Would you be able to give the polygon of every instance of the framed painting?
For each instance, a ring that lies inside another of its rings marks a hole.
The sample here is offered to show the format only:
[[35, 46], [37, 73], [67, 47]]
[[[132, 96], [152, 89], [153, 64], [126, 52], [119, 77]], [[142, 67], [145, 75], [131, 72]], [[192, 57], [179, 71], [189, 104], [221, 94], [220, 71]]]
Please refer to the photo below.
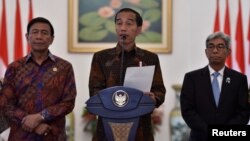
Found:
[[115, 29], [114, 17], [116, 12], [121, 8], [128, 7], [133, 9], [140, 13], [143, 19], [142, 33], [136, 37], [136, 42], [137, 46], [148, 50], [153, 52], [160, 53], [171, 53], [172, 49], [172, 0], [106, 0], [69, 0], [69, 5], [68, 42], [68, 48], [69, 52], [76, 53], [89, 53], [98, 51], [106, 48], [110, 48], [116, 46], [117, 40]]

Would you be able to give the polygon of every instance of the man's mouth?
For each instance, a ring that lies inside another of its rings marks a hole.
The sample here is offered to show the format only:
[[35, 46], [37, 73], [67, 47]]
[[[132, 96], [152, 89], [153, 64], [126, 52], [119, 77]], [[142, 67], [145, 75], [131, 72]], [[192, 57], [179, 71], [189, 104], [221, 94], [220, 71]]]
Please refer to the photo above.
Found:
[[120, 38], [124, 40], [126, 40], [126, 39], [128, 35], [124, 34], [120, 34]]

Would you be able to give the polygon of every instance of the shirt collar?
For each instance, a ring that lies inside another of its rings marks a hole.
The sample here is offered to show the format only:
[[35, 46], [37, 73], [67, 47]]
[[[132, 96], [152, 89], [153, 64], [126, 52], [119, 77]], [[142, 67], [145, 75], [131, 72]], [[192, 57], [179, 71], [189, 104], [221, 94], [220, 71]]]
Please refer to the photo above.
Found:
[[[216, 72], [210, 65], [208, 65], [209, 70], [210, 74], [210, 76], [215, 72]], [[219, 72], [220, 75], [223, 76], [225, 68], [225, 65], [221, 70], [217, 71], [218, 72]]]
[[[49, 50], [48, 54], [48, 58], [52, 60], [54, 63], [56, 61], [55, 57]], [[29, 53], [26, 58], [26, 64], [31, 58], [32, 60], [32, 53]]]
[[[121, 55], [122, 50], [120, 49], [122, 48], [118, 43], [116, 46], [116, 54], [117, 56]], [[137, 47], [138, 46], [134, 45], [134, 49], [128, 52], [125, 51], [125, 53], [129, 53], [134, 51], [136, 55], [137, 53]]]

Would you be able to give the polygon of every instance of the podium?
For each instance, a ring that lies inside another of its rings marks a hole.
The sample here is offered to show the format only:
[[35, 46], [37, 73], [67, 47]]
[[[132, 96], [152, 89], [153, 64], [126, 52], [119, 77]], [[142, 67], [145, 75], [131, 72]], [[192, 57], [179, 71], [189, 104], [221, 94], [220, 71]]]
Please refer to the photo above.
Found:
[[120, 86], [114, 86], [100, 91], [97, 95], [91, 97], [86, 101], [87, 109], [90, 113], [100, 116], [102, 119], [106, 137], [110, 141], [134, 141], [135, 138], [140, 116], [150, 113], [154, 110], [155, 106], [155, 102], [148, 96], [144, 95], [142, 91], [132, 88]]

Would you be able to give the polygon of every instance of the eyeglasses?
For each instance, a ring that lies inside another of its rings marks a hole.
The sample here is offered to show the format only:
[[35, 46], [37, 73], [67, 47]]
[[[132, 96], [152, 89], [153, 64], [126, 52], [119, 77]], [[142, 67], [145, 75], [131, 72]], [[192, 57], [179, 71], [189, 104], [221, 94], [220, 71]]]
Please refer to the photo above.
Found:
[[214, 50], [215, 48], [219, 51], [227, 48], [226, 47], [224, 44], [216, 44], [218, 45], [212, 44], [208, 44], [207, 49], [210, 50]]

